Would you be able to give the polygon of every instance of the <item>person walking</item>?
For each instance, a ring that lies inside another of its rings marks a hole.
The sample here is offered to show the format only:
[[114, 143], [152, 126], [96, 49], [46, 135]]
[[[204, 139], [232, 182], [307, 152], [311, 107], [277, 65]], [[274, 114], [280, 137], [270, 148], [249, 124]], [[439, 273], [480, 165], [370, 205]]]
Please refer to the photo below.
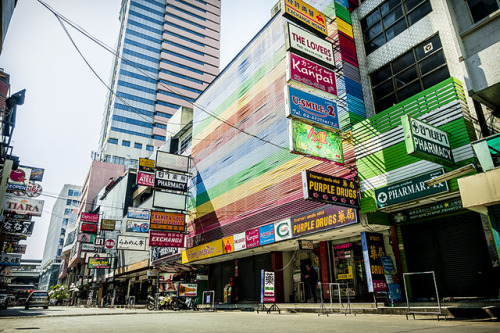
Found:
[[312, 295], [315, 304], [316, 302], [317, 304], [316, 286], [317, 282], [317, 274], [314, 268], [309, 264], [307, 264], [306, 267], [306, 271], [304, 277], [305, 279], [306, 295], [308, 301]]

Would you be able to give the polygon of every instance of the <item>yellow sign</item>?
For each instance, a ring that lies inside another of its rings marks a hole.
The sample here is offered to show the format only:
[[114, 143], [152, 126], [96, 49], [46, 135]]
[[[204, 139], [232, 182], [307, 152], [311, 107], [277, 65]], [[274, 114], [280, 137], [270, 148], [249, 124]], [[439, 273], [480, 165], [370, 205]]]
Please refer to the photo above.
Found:
[[234, 250], [234, 237], [232, 236], [228, 236], [230, 237], [223, 238], [223, 253], [232, 253]]
[[222, 239], [220, 239], [215, 241], [198, 246], [182, 251], [182, 263], [186, 263], [204, 259], [214, 257], [223, 254], [223, 248]]
[[348, 266], [348, 273], [346, 274], [338, 274], [337, 278], [338, 280], [353, 279], [353, 277], [352, 266]]
[[324, 14], [313, 7], [300, 0], [282, 0], [284, 4], [284, 12], [290, 16], [304, 23], [318, 31], [324, 35], [327, 35], [326, 19]]
[[140, 158], [139, 161], [139, 170], [142, 171], [154, 171], [155, 167], [155, 160]]

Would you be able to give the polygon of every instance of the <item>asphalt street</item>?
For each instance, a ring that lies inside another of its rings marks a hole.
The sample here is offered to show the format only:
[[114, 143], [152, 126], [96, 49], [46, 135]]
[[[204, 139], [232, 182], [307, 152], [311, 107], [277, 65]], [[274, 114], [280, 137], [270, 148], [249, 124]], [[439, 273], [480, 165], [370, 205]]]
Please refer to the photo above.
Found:
[[434, 316], [419, 316], [416, 320], [410, 319], [406, 320], [405, 316], [397, 315], [371, 315], [361, 314], [355, 315], [332, 314], [328, 316], [309, 313], [263, 313], [234, 311], [226, 312], [221, 311], [215, 312], [193, 311], [175, 312], [170, 311], [152, 312], [144, 310], [75, 308], [63, 307], [52, 307], [47, 310], [39, 309], [10, 308], [5, 311], [0, 312], [0, 332], [88, 332], [92, 331], [103, 332], [261, 332], [402, 332], [445, 332], [456, 333], [465, 332], [469, 333], [478, 332], [500, 332], [500, 323], [488, 321], [447, 319], [438, 321]]

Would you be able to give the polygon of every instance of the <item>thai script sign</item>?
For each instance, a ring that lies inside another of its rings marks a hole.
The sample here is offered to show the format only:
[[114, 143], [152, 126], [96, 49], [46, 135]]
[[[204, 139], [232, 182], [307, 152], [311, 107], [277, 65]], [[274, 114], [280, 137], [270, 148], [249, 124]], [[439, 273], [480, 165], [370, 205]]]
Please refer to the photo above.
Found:
[[156, 171], [155, 178], [154, 186], [160, 188], [164, 189], [180, 191], [185, 192], [187, 191], [187, 187], [188, 177], [185, 175], [170, 172], [160, 171]]
[[111, 268], [111, 262], [110, 258], [98, 257], [90, 257], [88, 261], [88, 268], [91, 269], [107, 269]]
[[132, 220], [128, 219], [127, 222], [126, 228], [126, 232], [145, 233], [149, 232], [149, 221], [139, 220]]
[[177, 290], [177, 296], [180, 297], [196, 297], [197, 295], [197, 291], [198, 285], [197, 283], [193, 283], [179, 282]]
[[102, 237], [95, 237], [94, 240], [94, 248], [103, 248], [105, 243], [105, 239]]
[[454, 165], [454, 160], [448, 136], [446, 132], [417, 119], [413, 118], [408, 115], [404, 115], [401, 117], [407, 154], [433, 162], [444, 165], [450, 166]]
[[300, 84], [323, 91], [329, 94], [335, 95], [337, 94], [335, 74], [333, 71], [329, 70], [324, 67], [304, 58], [289, 52], [287, 56], [287, 82], [291, 80]]
[[313, 95], [297, 89], [285, 85], [285, 96], [287, 117], [301, 120], [315, 126], [325, 127], [337, 130], [339, 129], [339, 123], [336, 103], [334, 101]]
[[234, 251], [238, 251], [246, 249], [246, 234], [247, 233], [244, 232], [240, 233], [233, 235]]
[[127, 250], [142, 251], [146, 250], [146, 238], [144, 237], [127, 236], [119, 235], [117, 241], [117, 249], [120, 250]]
[[378, 233], [361, 232], [361, 237], [362, 249], [365, 267], [368, 289], [369, 292], [383, 291], [387, 291], [387, 285], [385, 281], [384, 271], [382, 266], [381, 257], [385, 256], [384, 244], [382, 235]]
[[259, 228], [255, 228], [246, 231], [246, 246], [247, 250], [249, 248], [255, 247], [260, 245], [260, 239]]
[[284, 220], [278, 221], [274, 223], [275, 235], [275, 241], [279, 241], [291, 238], [292, 236], [291, 221], [290, 219], [286, 219]]
[[128, 211], [127, 216], [129, 218], [140, 219], [145, 220], [149, 220], [150, 218], [150, 210], [146, 209], [135, 208], [133, 207], [128, 207]]
[[315, 201], [319, 201], [331, 204], [335, 204], [359, 208], [358, 185], [354, 181], [306, 170], [302, 174], [302, 178], [304, 198]]
[[184, 240], [185, 234], [181, 233], [171, 232], [166, 232], [150, 230], [149, 235], [149, 246], [172, 247], [184, 247]]
[[154, 172], [155, 166], [155, 161], [150, 159], [140, 158], [139, 159], [139, 171], [152, 172]]
[[79, 234], [78, 235], [78, 241], [84, 243], [94, 243], [95, 238], [96, 236], [96, 234], [91, 234], [81, 233]]
[[43, 200], [39, 200], [23, 198], [18, 197], [6, 194], [4, 200], [3, 207], [4, 211], [14, 212], [12, 213], [19, 214], [37, 216], [41, 216], [43, 210], [44, 202]]
[[182, 263], [185, 263], [199, 260], [209, 258], [223, 254], [223, 250], [222, 239], [214, 241], [201, 245], [182, 251]]
[[376, 189], [375, 190], [375, 196], [378, 208], [382, 208], [430, 196], [449, 191], [447, 181], [442, 182], [430, 187], [424, 184], [425, 182], [440, 175], [444, 174], [444, 170], [440, 169], [432, 172], [423, 174], [413, 178]]
[[156, 160], [156, 167], [174, 171], [177, 171], [187, 173], [189, 170], [189, 157], [187, 156], [173, 154], [160, 151], [157, 151]]
[[299, 21], [304, 23], [308, 26], [319, 32], [324, 35], [327, 35], [327, 29], [325, 15], [313, 7], [304, 2], [300, 0], [282, 0], [282, 7], [284, 10], [284, 14]]
[[101, 230], [114, 231], [116, 226], [116, 221], [114, 220], [106, 219], [102, 219], [101, 222], [101, 226], [100, 228]]
[[150, 225], [150, 229], [155, 229], [177, 231], [185, 231], [185, 214], [163, 212], [157, 211], [152, 211], [151, 214]]
[[286, 45], [287, 50], [292, 49], [299, 52], [305, 56], [311, 57], [315, 60], [330, 66], [334, 66], [335, 64], [333, 46], [330, 42], [317, 37], [312, 34], [289, 23], [285, 23]]
[[356, 210], [353, 208], [337, 206], [333, 206], [329, 207], [323, 208], [299, 215], [292, 218], [292, 226], [293, 236], [296, 237], [320, 231], [332, 229], [356, 223], [358, 222]]
[[152, 173], [138, 172], [137, 177], [137, 184], [140, 185], [153, 187], [155, 182], [155, 175]]
[[290, 123], [290, 147], [292, 152], [304, 155], [317, 157], [340, 163], [344, 162], [343, 156], [342, 139], [340, 134], [335, 132], [329, 131], [297, 121], [291, 120]]
[[274, 228], [274, 224], [271, 224], [259, 227], [259, 241], [260, 245], [264, 245], [266, 244], [273, 243], [275, 240]]
[[99, 216], [98, 214], [86, 213], [82, 213], [80, 219], [82, 221], [96, 223], [100, 222], [99, 221]]
[[81, 231], [83, 232], [90, 233], [97, 233], [97, 224], [83, 223], [82, 223], [81, 227]]
[[0, 254], [0, 265], [9, 266], [19, 266], [21, 260], [22, 254], [4, 253], [5, 254]]

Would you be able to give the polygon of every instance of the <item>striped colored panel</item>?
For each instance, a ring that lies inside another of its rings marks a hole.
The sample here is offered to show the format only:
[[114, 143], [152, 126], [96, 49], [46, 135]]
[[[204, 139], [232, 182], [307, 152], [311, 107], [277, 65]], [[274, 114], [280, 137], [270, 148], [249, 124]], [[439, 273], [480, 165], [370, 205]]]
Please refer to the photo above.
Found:
[[354, 41], [346, 35], [339, 31], [338, 35], [339, 41], [339, 46], [341, 51], [342, 57], [343, 60], [348, 62], [357, 67], [358, 67], [358, 65], [355, 47]]
[[353, 35], [353, 33], [352, 26], [348, 23], [342, 19], [337, 17], [337, 25], [339, 32], [341, 32], [346, 35], [350, 37], [350, 38], [354, 38]]
[[349, 6], [348, 0], [335, 0], [335, 2], [342, 6], [346, 8], [350, 7]]
[[340, 18], [349, 24], [352, 25], [352, 23], [350, 17], [350, 12], [346, 8], [339, 4], [340, 3], [335, 2], [334, 4], [335, 12], [335, 16], [336, 14], [337, 18]]
[[344, 76], [356, 82], [360, 83], [361, 81], [360, 75], [358, 67], [355, 66], [348, 62], [344, 61], [342, 61], [342, 72]]
[[346, 90], [347, 94], [357, 98], [361, 100], [363, 99], [363, 96], [361, 84], [355, 81], [348, 78], [349, 77], [344, 77], [345, 85]]

